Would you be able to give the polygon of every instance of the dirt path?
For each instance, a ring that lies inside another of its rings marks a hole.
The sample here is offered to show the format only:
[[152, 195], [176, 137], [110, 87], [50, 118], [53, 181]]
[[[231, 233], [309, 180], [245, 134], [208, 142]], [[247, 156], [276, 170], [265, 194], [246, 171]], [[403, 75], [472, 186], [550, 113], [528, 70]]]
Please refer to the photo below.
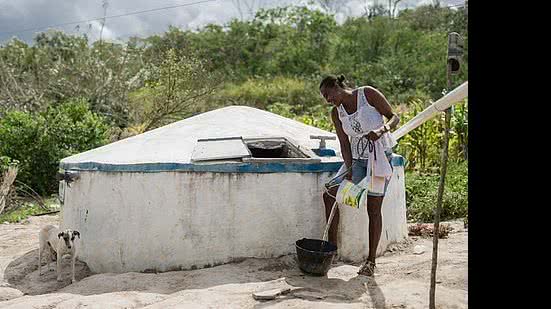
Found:
[[[37, 266], [37, 243], [39, 227], [44, 224], [57, 224], [58, 216], [34, 217], [22, 224], [0, 224], [0, 308], [177, 308], [189, 306], [196, 308], [421, 308], [428, 308], [428, 301], [432, 247], [432, 239], [411, 237], [408, 241], [390, 247], [386, 254], [377, 260], [378, 266], [374, 280], [356, 275], [358, 265], [336, 263], [325, 277], [312, 277], [302, 274], [296, 264], [294, 254], [276, 259], [247, 259], [239, 263], [228, 264], [206, 269], [160, 273], [91, 274], [85, 263], [77, 263], [76, 274], [77, 283], [71, 285], [69, 259], [64, 259], [63, 282], [57, 283], [54, 271], [49, 271], [39, 278]], [[463, 222], [451, 222], [454, 230], [447, 239], [440, 240], [436, 298], [438, 308], [467, 308], [468, 293], [467, 262], [467, 231], [463, 229]], [[271, 301], [257, 301], [252, 298], [252, 292], [290, 286], [292, 292]], [[413, 254], [414, 245], [423, 245], [426, 251], [420, 255]]]

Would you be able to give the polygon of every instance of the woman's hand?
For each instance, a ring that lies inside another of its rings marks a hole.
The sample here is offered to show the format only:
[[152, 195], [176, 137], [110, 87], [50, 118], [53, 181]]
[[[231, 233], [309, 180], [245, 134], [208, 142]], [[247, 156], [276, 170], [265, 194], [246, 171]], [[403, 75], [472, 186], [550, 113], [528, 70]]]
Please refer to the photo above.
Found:
[[345, 176], [344, 178], [350, 181], [352, 181], [352, 170], [350, 170]]
[[378, 140], [382, 135], [382, 132], [378, 129], [376, 130], [370, 131], [367, 136], [369, 140], [374, 141]]

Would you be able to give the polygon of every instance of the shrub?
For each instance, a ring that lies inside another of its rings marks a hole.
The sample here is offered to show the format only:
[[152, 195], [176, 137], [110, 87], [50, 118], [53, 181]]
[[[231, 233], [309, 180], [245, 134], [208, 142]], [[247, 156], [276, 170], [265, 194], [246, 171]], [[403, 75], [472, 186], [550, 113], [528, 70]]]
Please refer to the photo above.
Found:
[[309, 108], [325, 104], [318, 90], [319, 82], [317, 82], [291, 77], [278, 76], [274, 78], [252, 78], [240, 84], [228, 84], [215, 98], [219, 106], [230, 105], [245, 105], [267, 110], [269, 106], [277, 103], [288, 104], [292, 113], [296, 115], [302, 114]]
[[0, 155], [9, 157], [19, 161], [19, 169], [18, 180], [28, 185], [40, 194], [54, 193], [57, 188], [57, 182], [55, 178], [59, 162], [62, 158], [103, 145], [107, 142], [106, 134], [108, 127], [103, 119], [90, 111], [87, 104], [82, 100], [73, 100], [62, 104], [51, 106], [44, 112], [34, 113], [15, 111], [7, 113], [0, 121]]
[[[414, 171], [406, 173], [406, 196], [407, 214], [408, 220], [419, 222], [432, 222], [434, 217], [434, 210], [436, 206], [439, 178], [439, 174], [424, 174]], [[459, 163], [449, 162], [448, 167], [443, 200], [442, 209], [440, 217], [442, 221], [447, 220], [467, 217], [468, 211], [468, 162], [464, 161]]]

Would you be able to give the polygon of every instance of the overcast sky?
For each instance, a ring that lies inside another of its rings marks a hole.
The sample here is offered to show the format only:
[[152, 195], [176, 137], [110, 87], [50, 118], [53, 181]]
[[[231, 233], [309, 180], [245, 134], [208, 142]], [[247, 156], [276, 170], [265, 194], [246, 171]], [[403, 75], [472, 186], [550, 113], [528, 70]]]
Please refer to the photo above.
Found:
[[[106, 16], [126, 14], [141, 11], [186, 4], [190, 5], [181, 7], [107, 19], [102, 34], [103, 39], [118, 40], [124, 40], [131, 36], [145, 37], [157, 33], [162, 33], [171, 25], [187, 29], [196, 29], [210, 23], [223, 24], [234, 18], [251, 18], [250, 12], [262, 7], [272, 7], [293, 4], [307, 4], [309, 0], [159, 0], [153, 1], [139, 0], [0, 0], [0, 44], [4, 43], [13, 36], [30, 43], [37, 32], [46, 31], [44, 27], [61, 24], [98, 18], [104, 15], [103, 3], [107, 1]], [[53, 27], [70, 33], [86, 33], [92, 42], [99, 38], [101, 22], [97, 20], [75, 24]], [[340, 0], [343, 4], [341, 12], [336, 15], [337, 21], [341, 22], [348, 16], [357, 16], [362, 14], [367, 3], [372, 4], [375, 0]], [[431, 3], [433, 0], [401, 0], [398, 9], [407, 7], [412, 8], [418, 5]], [[451, 5], [464, 2], [464, 0], [441, 0], [441, 5]], [[387, 4], [388, 0], [379, 0], [379, 4]], [[247, 4], [253, 4], [252, 10], [247, 9]], [[241, 3], [241, 15], [238, 9], [237, 3]], [[30, 31], [21, 31], [27, 29], [34, 29]], [[43, 28], [38, 30], [33, 28]]]

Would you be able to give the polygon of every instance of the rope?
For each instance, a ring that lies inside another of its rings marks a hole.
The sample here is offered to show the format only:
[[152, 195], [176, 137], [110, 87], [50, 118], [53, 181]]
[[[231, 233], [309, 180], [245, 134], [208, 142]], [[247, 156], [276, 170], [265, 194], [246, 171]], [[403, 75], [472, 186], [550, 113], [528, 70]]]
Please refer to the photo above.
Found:
[[[356, 146], [357, 151], [359, 155], [359, 157], [363, 157], [366, 149], [368, 149], [369, 153], [374, 153], [374, 158], [376, 161], [375, 143], [366, 136], [369, 132], [361, 136]], [[332, 188], [340, 185], [340, 183], [334, 183], [336, 179], [340, 177], [349, 173], [354, 165], [358, 161], [353, 161], [350, 167], [349, 167], [342, 173], [334, 177], [328, 181], [325, 185], [324, 190], [326, 194], [335, 199], [337, 198], [334, 196], [328, 190]], [[360, 143], [363, 147], [361, 151], [359, 151]], [[367, 143], [364, 143], [364, 140], [367, 140]]]

